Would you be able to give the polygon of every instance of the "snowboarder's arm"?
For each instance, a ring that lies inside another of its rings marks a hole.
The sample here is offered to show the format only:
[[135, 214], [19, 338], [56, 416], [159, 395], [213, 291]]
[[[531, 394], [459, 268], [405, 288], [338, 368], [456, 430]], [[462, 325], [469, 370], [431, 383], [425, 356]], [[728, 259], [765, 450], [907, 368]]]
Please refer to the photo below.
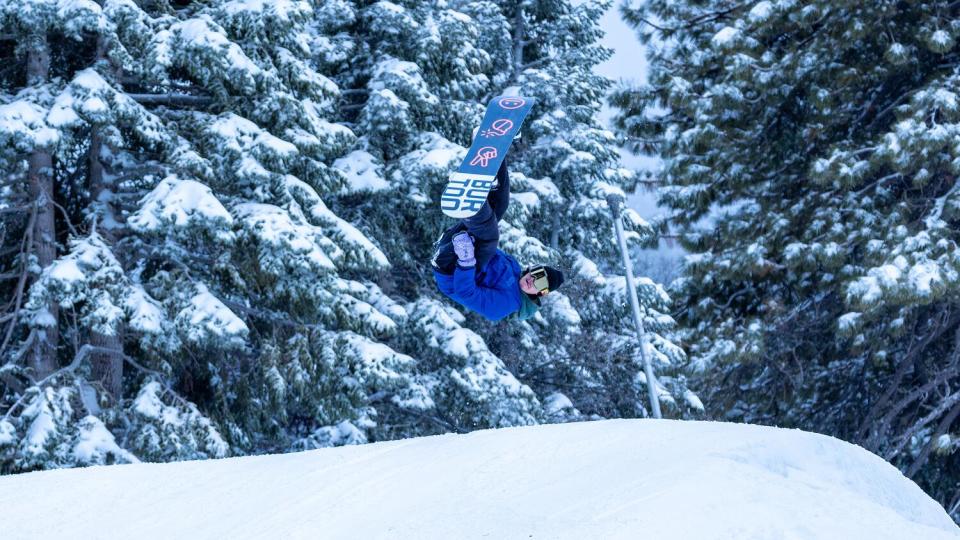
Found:
[[475, 281], [476, 271], [474, 267], [462, 267], [458, 266], [454, 274], [454, 294], [453, 298], [466, 307], [493, 321], [498, 321], [517, 311], [520, 307], [515, 304], [515, 298], [508, 293], [508, 291], [478, 286]]

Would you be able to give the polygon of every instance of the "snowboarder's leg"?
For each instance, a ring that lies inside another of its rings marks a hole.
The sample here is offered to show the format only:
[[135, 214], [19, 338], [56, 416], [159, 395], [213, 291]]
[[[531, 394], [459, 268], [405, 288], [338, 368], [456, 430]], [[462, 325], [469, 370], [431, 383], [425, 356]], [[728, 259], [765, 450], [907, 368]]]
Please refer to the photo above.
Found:
[[480, 271], [495, 253], [499, 242], [499, 230], [498, 223], [502, 218], [509, 206], [510, 186], [506, 163], [503, 163], [497, 174], [498, 187], [488, 194], [486, 203], [482, 206], [479, 212], [472, 217], [463, 219], [456, 225], [447, 229], [434, 244], [434, 254], [431, 262], [434, 268], [444, 274], [454, 274], [457, 262], [457, 258], [452, 246], [452, 239], [455, 234], [465, 230], [469, 232], [474, 240], [477, 263], [476, 268]]
[[499, 235], [498, 218], [488, 199], [477, 214], [469, 218], [461, 220], [474, 240], [475, 254], [477, 261], [476, 267], [480, 272], [495, 253], [499, 242]]
[[509, 206], [510, 189], [506, 163], [504, 162], [498, 172], [497, 177], [499, 184], [496, 190], [490, 192], [485, 203], [477, 214], [468, 218], [464, 218], [461, 222], [474, 239], [475, 253], [477, 261], [476, 267], [480, 272], [493, 256], [498, 248], [499, 240], [499, 222]]
[[499, 222], [505, 213], [509, 205], [510, 187], [509, 176], [505, 160], [499, 169], [496, 177], [497, 185], [488, 195], [487, 202], [492, 208], [496, 216], [496, 220]]

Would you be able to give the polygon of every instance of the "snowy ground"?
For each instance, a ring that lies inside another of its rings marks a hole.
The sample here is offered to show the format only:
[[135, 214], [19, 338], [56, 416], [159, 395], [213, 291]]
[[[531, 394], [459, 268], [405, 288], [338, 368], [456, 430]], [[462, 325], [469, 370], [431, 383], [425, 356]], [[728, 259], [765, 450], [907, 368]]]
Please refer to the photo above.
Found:
[[859, 448], [837, 440], [799, 431], [720, 423], [636, 420], [597, 422], [497, 430], [290, 454], [168, 464], [148, 464], [55, 471], [0, 477], [0, 535], [4, 540], [25, 539], [159, 538], [462, 539], [726, 539], [735, 540], [852, 539], [959, 539], [960, 531], [937, 504], [889, 464]]

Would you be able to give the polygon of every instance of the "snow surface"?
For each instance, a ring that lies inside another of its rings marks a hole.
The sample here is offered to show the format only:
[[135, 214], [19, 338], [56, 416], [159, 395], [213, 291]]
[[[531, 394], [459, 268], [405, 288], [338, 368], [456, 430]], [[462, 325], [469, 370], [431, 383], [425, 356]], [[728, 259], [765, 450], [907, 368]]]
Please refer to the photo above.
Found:
[[734, 424], [661, 420], [618, 420], [503, 429], [288, 454], [169, 464], [142, 464], [42, 472], [0, 478], [0, 522], [5, 540], [36, 538], [151, 538], [498, 539], [757, 539], [916, 539], [960, 539], [960, 531], [938, 504], [892, 466], [858, 447], [828, 437], [792, 430]]

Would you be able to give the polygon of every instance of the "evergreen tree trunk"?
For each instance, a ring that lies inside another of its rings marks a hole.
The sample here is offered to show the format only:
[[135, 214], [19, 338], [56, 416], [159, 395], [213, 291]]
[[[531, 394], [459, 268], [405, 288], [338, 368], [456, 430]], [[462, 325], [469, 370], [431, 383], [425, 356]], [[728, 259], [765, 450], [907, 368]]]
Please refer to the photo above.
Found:
[[[48, 149], [38, 148], [30, 154], [28, 174], [31, 198], [37, 206], [37, 216], [32, 233], [32, 253], [36, 258], [37, 265], [42, 269], [52, 264], [56, 256], [56, 246], [55, 211], [53, 195], [53, 180], [52, 157]], [[35, 378], [40, 379], [52, 373], [56, 367], [56, 353], [59, 337], [57, 324], [58, 318], [58, 306], [52, 301], [47, 307], [50, 317], [45, 320], [34, 322], [37, 334], [31, 346], [29, 357], [29, 363]], [[50, 62], [50, 53], [45, 35], [34, 36], [27, 58], [27, 83], [32, 86], [45, 83], [48, 79]]]
[[512, 76], [514, 80], [517, 80], [521, 72], [524, 59], [523, 51], [524, 47], [524, 36], [525, 32], [523, 12], [522, 6], [517, 6], [517, 11], [514, 18], [513, 39], [514, 52], [513, 53], [513, 71]]

